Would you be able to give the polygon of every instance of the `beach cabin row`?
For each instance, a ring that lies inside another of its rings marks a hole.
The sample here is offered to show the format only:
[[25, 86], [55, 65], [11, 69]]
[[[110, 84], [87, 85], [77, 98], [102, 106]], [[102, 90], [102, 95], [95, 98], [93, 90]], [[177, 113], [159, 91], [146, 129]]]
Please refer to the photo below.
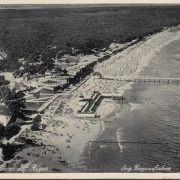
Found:
[[104, 98], [118, 99], [122, 99], [123, 97], [121, 93], [101, 92], [103, 93], [97, 92], [99, 91], [94, 91], [90, 99], [85, 99], [84, 96], [80, 96], [79, 105], [82, 106], [81, 110], [78, 111], [77, 116], [80, 117], [93, 118], [97, 117], [97, 115], [94, 109], [93, 111], [93, 108], [96, 107], [101, 97]]
[[93, 92], [93, 93], [90, 99], [84, 99], [83, 95], [82, 97], [81, 95], [80, 98], [79, 105], [82, 106], [81, 110], [78, 111], [77, 116], [80, 117], [85, 117], [92, 118], [96, 117], [96, 112], [93, 112], [92, 110], [93, 108], [99, 100], [101, 96], [102, 95], [98, 92]]

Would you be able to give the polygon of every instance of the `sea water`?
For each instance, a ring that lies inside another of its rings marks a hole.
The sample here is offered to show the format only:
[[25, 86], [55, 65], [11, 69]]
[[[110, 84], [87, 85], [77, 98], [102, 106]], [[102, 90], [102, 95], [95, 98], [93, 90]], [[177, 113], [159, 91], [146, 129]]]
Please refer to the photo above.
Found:
[[[132, 89], [125, 91], [124, 95], [126, 99], [123, 103], [119, 102], [122, 108], [112, 116], [107, 119], [104, 124], [105, 128], [101, 135], [91, 144], [90, 157], [87, 161], [87, 167], [90, 172], [137, 172], [165, 172], [180, 172], [180, 84], [176, 83], [158, 82], [154, 83], [145, 82], [132, 84]], [[148, 67], [145, 68], [141, 73], [141, 77], [180, 78], [180, 39], [167, 45], [160, 50], [152, 60]]]

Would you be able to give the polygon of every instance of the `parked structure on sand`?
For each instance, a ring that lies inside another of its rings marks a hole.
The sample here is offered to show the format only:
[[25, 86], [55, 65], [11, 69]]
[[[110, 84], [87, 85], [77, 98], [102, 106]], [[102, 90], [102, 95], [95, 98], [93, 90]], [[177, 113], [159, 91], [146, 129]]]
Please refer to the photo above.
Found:
[[114, 100], [114, 97], [122, 97], [122, 94], [118, 93], [114, 93], [104, 92], [101, 93], [97, 91], [94, 91], [91, 97], [92, 98], [87, 99], [83, 97], [85, 96], [80, 96], [79, 105], [82, 106], [81, 110], [78, 111], [77, 114], [78, 117], [93, 118], [97, 117], [96, 109], [97, 105], [100, 101], [101, 100], [103, 99], [101, 98], [113, 98]]

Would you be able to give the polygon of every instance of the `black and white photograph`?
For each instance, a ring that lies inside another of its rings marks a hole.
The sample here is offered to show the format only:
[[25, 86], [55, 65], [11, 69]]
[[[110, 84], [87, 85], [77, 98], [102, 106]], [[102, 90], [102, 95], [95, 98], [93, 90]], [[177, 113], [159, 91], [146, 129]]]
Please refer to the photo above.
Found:
[[98, 175], [103, 173], [114, 174], [120, 177], [126, 174], [131, 175], [147, 173], [151, 175], [156, 174], [167, 174], [180, 173], [180, 4], [176, 3], [130, 3], [121, 2], [95, 3], [68, 3], [60, 1], [55, 3], [14, 4], [7, 0], [7, 4], [0, 2], [0, 171], [2, 175], [11, 174], [13, 179], [13, 173], [24, 174], [48, 174], [61, 176], [61, 174], [85, 174], [94, 173]]

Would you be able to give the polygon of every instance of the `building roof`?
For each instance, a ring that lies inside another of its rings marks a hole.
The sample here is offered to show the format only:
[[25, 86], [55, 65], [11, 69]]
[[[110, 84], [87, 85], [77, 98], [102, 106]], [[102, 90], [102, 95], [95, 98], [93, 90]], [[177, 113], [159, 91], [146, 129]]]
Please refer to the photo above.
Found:
[[83, 100], [79, 100], [79, 102], [86, 102], [92, 100], [90, 99], [81, 99]]
[[7, 122], [7, 116], [4, 115], [0, 115], [0, 124], [1, 124], [5, 126]]

